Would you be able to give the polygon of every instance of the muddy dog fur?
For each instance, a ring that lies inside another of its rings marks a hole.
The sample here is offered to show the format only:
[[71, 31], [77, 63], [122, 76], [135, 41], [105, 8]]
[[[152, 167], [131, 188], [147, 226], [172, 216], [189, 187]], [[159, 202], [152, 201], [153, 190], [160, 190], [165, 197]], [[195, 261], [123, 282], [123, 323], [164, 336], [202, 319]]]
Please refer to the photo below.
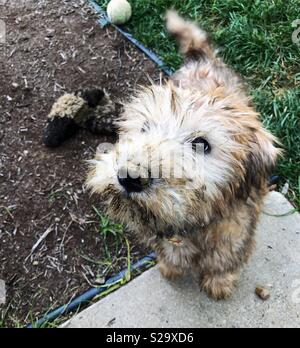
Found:
[[[240, 77], [224, 64], [209, 41], [207, 33], [191, 22], [183, 19], [174, 11], [168, 11], [167, 16], [167, 28], [178, 40], [185, 59], [184, 65], [167, 81], [140, 90], [124, 107], [124, 111], [117, 122], [119, 141], [110, 151], [104, 153], [99, 150], [94, 159], [90, 161], [90, 171], [86, 182], [92, 193], [98, 193], [106, 202], [106, 213], [112, 218], [126, 224], [130, 230], [135, 232], [139, 239], [156, 251], [161, 273], [166, 277], [172, 279], [182, 276], [188, 271], [193, 273], [199, 280], [200, 287], [213, 299], [224, 299], [231, 296], [243, 267], [248, 260], [255, 245], [255, 232], [264, 197], [268, 191], [268, 179], [280, 150], [274, 145], [277, 141], [263, 126]], [[153, 178], [149, 172], [146, 153], [150, 154], [152, 168], [161, 169], [166, 165], [171, 153], [175, 154], [170, 164], [171, 169], [180, 167], [183, 175], [179, 178], [174, 176]], [[179, 159], [182, 148], [190, 145], [194, 148], [198, 143], [203, 149], [203, 156], [191, 156], [180, 164]], [[126, 148], [127, 168], [122, 160]], [[130, 174], [126, 177], [120, 174], [125, 170]], [[199, 171], [193, 169], [195, 164]]]

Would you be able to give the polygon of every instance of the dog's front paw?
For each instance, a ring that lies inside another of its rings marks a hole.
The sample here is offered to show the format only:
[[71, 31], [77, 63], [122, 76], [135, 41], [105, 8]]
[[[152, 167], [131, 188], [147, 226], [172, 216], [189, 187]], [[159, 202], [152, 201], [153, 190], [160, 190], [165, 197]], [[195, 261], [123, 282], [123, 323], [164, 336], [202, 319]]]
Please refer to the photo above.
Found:
[[237, 280], [239, 275], [235, 274], [227, 273], [223, 275], [206, 275], [202, 280], [201, 285], [201, 289], [205, 291], [209, 297], [210, 297], [215, 300], [221, 300], [230, 298], [236, 285]]
[[177, 266], [172, 265], [163, 261], [159, 261], [159, 270], [163, 277], [164, 277], [169, 280], [175, 280], [182, 277], [184, 274], [184, 273], [183, 269]]

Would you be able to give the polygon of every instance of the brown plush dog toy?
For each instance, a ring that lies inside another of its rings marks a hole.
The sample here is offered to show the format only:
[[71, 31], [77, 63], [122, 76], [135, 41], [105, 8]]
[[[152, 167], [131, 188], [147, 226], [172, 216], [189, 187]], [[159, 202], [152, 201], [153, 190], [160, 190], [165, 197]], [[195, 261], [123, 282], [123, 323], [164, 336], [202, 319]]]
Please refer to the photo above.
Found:
[[71, 137], [81, 128], [87, 129], [93, 133], [99, 134], [104, 133], [110, 133], [115, 132], [115, 129], [113, 121], [120, 112], [120, 105], [113, 102], [105, 91], [97, 88], [93, 88], [85, 90], [80, 90], [74, 93], [66, 94], [62, 96], [54, 103], [50, 112], [47, 118], [47, 122], [43, 134], [43, 141], [46, 146], [51, 147], [57, 147], [64, 141]]

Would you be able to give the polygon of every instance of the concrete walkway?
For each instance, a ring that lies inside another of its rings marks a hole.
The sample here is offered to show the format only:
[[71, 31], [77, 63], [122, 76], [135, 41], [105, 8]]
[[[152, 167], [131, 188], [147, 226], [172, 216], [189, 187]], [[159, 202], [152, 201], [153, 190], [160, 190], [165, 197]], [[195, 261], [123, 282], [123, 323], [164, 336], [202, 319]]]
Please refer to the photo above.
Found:
[[[245, 270], [240, 280], [239, 285], [234, 295], [230, 300], [215, 302], [207, 298], [205, 294], [200, 292], [197, 285], [192, 279], [188, 278], [175, 282], [169, 282], [161, 277], [156, 267], [146, 272], [125, 286], [78, 314], [63, 326], [68, 327], [140, 327], [165, 328], [176, 327], [180, 328], [209, 327], [300, 327], [300, 216], [297, 212], [289, 216], [277, 217], [262, 214], [257, 236], [257, 249], [249, 265]], [[292, 207], [281, 194], [274, 192], [268, 195], [265, 206], [264, 211], [270, 214], [280, 214], [290, 211]], [[271, 295], [270, 299], [264, 302], [255, 295], [255, 288], [258, 284], [269, 287]]]

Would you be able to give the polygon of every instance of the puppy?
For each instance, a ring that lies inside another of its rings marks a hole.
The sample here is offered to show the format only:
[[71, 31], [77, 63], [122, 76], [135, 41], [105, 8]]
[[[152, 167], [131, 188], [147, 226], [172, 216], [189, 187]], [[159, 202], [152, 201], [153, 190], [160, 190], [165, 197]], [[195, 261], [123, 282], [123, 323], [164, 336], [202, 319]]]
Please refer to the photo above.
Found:
[[118, 121], [119, 142], [110, 149], [103, 151], [99, 149], [94, 160], [90, 161], [90, 169], [87, 180], [87, 185], [93, 193], [98, 193], [104, 201], [108, 216], [123, 223], [138, 236], [139, 240], [155, 250], [162, 275], [170, 279], [180, 277], [186, 272], [192, 272], [199, 280], [200, 287], [213, 299], [225, 299], [231, 296], [241, 271], [251, 254], [255, 244], [255, 231], [264, 196], [268, 191], [268, 179], [280, 150], [274, 146], [276, 139], [264, 129], [240, 78], [218, 58], [205, 32], [194, 24], [179, 17], [176, 12], [170, 10], [167, 14], [167, 28], [178, 40], [185, 59], [184, 65], [166, 82], [141, 89], [124, 107], [122, 115]]

